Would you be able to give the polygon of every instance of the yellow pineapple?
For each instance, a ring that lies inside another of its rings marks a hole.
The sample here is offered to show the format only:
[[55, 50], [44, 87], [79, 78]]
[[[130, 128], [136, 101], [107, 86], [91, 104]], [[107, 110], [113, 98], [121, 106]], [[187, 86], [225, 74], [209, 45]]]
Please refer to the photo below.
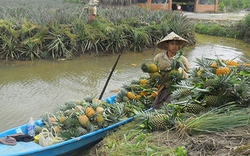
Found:
[[96, 117], [96, 122], [99, 123], [103, 122], [104, 120], [103, 116], [101, 114], [97, 114]]
[[200, 77], [203, 71], [201, 68], [198, 72], [197, 70], [197, 77]]
[[210, 66], [213, 68], [217, 68], [218, 67], [218, 63], [217, 62], [213, 62]]
[[226, 62], [226, 65], [229, 66], [235, 66], [235, 67], [239, 66], [239, 63], [233, 60], [230, 60]]
[[89, 119], [86, 115], [82, 115], [78, 117], [78, 120], [82, 126], [86, 128], [87, 127], [91, 124], [90, 123]]
[[218, 75], [228, 75], [230, 72], [230, 68], [228, 67], [218, 67], [215, 72], [217, 76]]
[[90, 117], [95, 114], [95, 110], [91, 107], [87, 107], [85, 110], [85, 113], [87, 117]]
[[127, 92], [127, 97], [130, 99], [134, 99], [135, 97], [135, 95], [131, 92]]

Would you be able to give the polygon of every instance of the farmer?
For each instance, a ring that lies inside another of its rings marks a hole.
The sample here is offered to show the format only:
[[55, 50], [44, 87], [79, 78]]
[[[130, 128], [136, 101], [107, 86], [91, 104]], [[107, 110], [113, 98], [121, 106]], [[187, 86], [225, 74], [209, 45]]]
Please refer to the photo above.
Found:
[[[160, 53], [155, 56], [154, 59], [154, 63], [157, 64], [160, 71], [165, 71], [169, 70], [170, 64], [170, 62], [180, 49], [184, 47], [188, 42], [188, 41], [174, 33], [173, 31], [156, 44], [159, 49], [165, 50], [165, 52]], [[169, 92], [167, 87], [166, 88], [165, 84], [159, 86], [159, 91], [157, 96], [153, 103], [153, 109], [158, 109], [162, 106], [164, 102], [169, 103], [170, 101], [170, 95], [171, 93]], [[183, 78], [188, 78], [188, 74], [186, 73], [190, 70], [190, 66], [188, 61], [187, 58], [180, 54], [181, 60], [185, 68], [179, 67], [178, 70], [183, 76]]]
[[178, 11], [182, 11], [181, 6], [180, 4], [176, 4], [177, 9]]

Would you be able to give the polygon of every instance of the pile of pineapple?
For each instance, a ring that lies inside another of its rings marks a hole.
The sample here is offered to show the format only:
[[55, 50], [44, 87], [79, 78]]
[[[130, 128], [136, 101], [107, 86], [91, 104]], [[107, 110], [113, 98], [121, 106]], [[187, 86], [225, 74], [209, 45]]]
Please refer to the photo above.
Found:
[[[126, 108], [124, 104], [120, 103], [110, 104], [101, 100], [95, 99], [97, 98], [88, 97], [81, 101], [79, 100], [70, 100], [61, 105], [58, 106], [53, 113], [49, 112], [44, 113], [43, 118], [45, 125], [49, 130], [53, 126], [56, 131], [58, 136], [66, 140], [83, 135], [88, 133], [108, 126], [123, 120], [130, 117], [135, 114], [131, 114], [131, 109]], [[38, 132], [39, 134], [39, 129]]]
[[197, 114], [201, 112], [224, 106], [225, 105], [233, 104], [239, 107], [246, 107], [249, 105], [250, 99], [248, 95], [250, 94], [250, 76], [249, 78], [250, 68], [249, 64], [243, 63], [241, 64], [233, 60], [224, 60], [219, 58], [215, 59], [204, 58], [198, 59], [197, 57], [196, 62], [198, 65], [196, 68], [192, 69], [191, 73], [190, 78], [182, 81], [178, 84], [173, 86], [177, 88], [172, 92], [172, 103], [182, 103], [185, 111]]
[[250, 101], [250, 64], [244, 63], [239, 63], [233, 60], [224, 60], [219, 58], [215, 59], [203, 58], [199, 59], [196, 59], [197, 66], [191, 70], [190, 74], [188, 79], [182, 79], [176, 70], [176, 68], [171, 68], [167, 73], [167, 78], [163, 80], [159, 78], [159, 81], [169, 87], [169, 91], [171, 91], [171, 103], [165, 103], [163, 107], [159, 110], [155, 110], [150, 112], [140, 111], [136, 111], [136, 119], [142, 123], [142, 127], [152, 130], [165, 130], [175, 126], [180, 120], [204, 113], [208, 111], [230, 105], [233, 105], [237, 107], [249, 107]]
[[[191, 70], [189, 78], [184, 79], [178, 70], [181, 65], [177, 56], [171, 63], [170, 71], [159, 71], [157, 65], [153, 63], [145, 64], [144, 62], [141, 66], [141, 70], [149, 75], [131, 81], [130, 84], [123, 85], [115, 100], [114, 105], [94, 98], [86, 98], [82, 101], [74, 100], [69, 101], [58, 107], [54, 113], [45, 113], [44, 120], [47, 127], [54, 126], [59, 136], [65, 140], [82, 135], [113, 124], [118, 122], [126, 118], [131, 117], [136, 115], [136, 120], [140, 122], [142, 127], [152, 130], [165, 130], [175, 126], [179, 120], [185, 118], [205, 112], [215, 108], [222, 107], [226, 105], [235, 105], [238, 107], [248, 107], [250, 102], [250, 64], [240, 63], [233, 60], [212, 59], [206, 58], [196, 59], [197, 66]], [[165, 103], [161, 109], [152, 111], [145, 111], [151, 108], [161, 86], [167, 86], [171, 94], [171, 103]]]
[[158, 94], [158, 88], [159, 82], [161, 79], [161, 74], [159, 73], [157, 65], [153, 63], [148, 64], [144, 63], [141, 66], [142, 71], [149, 74], [149, 75], [141, 77], [136, 80], [132, 80], [130, 84], [126, 84], [122, 86], [122, 88], [118, 94], [116, 98], [116, 102], [122, 103], [126, 103], [133, 106], [133, 107], [140, 108], [144, 110], [151, 108], [151, 106], [154, 100]]

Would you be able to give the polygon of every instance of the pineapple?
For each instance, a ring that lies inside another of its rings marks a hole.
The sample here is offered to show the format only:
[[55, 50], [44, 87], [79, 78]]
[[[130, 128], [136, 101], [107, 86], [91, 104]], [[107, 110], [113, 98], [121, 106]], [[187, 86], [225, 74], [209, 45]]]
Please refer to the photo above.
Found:
[[216, 72], [216, 75], [228, 75], [230, 72], [230, 68], [228, 67], [218, 67], [215, 72]]
[[81, 136], [82, 135], [89, 133], [88, 132], [85, 128], [81, 127], [78, 127], [77, 130]]
[[157, 80], [159, 81], [161, 78], [162, 77], [160, 73], [159, 72], [155, 72], [150, 74], [150, 78], [154, 81], [158, 81]]
[[102, 115], [101, 114], [97, 114], [96, 117], [97, 124], [98, 123], [100, 123], [104, 121], [104, 119]]
[[149, 120], [149, 122], [150, 126], [153, 131], [162, 130], [166, 130], [168, 126], [169, 120], [169, 116], [166, 114], [159, 114], [152, 116]]
[[206, 105], [206, 106], [210, 107], [214, 107], [219, 106], [219, 100], [218, 102], [219, 97], [214, 95], [209, 95], [205, 97]]
[[219, 80], [214, 78], [209, 78], [211, 79], [207, 79], [203, 84], [203, 86], [204, 88], [212, 86], [213, 87], [215, 87], [219, 85]]
[[135, 98], [135, 95], [131, 92], [127, 92], [127, 97], [132, 100], [133, 99]]
[[130, 99], [126, 96], [123, 96], [122, 98], [122, 102], [128, 102], [129, 100]]
[[228, 60], [226, 63], [227, 66], [232, 66], [236, 67], [239, 66], [239, 63], [235, 62], [237, 61], [232, 60]]
[[147, 64], [143, 63], [141, 66], [141, 70], [146, 73], [149, 73], [149, 69]]
[[141, 70], [146, 73], [154, 73], [158, 71], [158, 68], [156, 64], [152, 63], [147, 65], [148, 64], [143, 63], [141, 66]]
[[193, 94], [191, 90], [189, 89], [182, 89], [181, 91], [181, 95], [185, 97]]
[[201, 75], [204, 71], [201, 69], [197, 71], [197, 77], [200, 77]]
[[90, 117], [94, 115], [95, 114], [95, 110], [91, 107], [87, 107], [85, 110], [85, 115], [86, 113], [87, 117]]
[[189, 113], [198, 114], [206, 110], [205, 109], [203, 106], [202, 106], [198, 104], [194, 104], [190, 103], [191, 104], [187, 104], [183, 109], [184, 111]]
[[218, 66], [218, 63], [216, 62], [212, 62], [214, 63], [211, 63], [210, 67], [215, 68], [219, 67]]
[[83, 127], [86, 128], [90, 125], [90, 123], [89, 119], [86, 115], [82, 115], [78, 117], [78, 120]]
[[103, 114], [104, 110], [104, 108], [100, 106], [96, 107], [96, 113], [99, 114]]
[[152, 63], [148, 65], [149, 73], [154, 73], [158, 71], [158, 66], [156, 64]]

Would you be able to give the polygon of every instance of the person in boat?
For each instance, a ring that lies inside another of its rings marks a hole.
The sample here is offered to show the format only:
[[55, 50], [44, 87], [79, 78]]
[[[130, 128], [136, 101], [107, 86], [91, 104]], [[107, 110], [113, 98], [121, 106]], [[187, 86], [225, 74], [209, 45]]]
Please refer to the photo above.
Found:
[[[188, 42], [187, 40], [181, 37], [175, 33], [171, 32], [165, 37], [157, 43], [157, 47], [160, 49], [165, 50], [165, 52], [162, 52], [158, 54], [154, 57], [154, 63], [157, 64], [159, 72], [160, 71], [164, 71], [162, 72], [169, 70], [171, 60], [172, 60], [175, 55], [176, 57], [177, 52], [185, 46]], [[167, 86], [164, 83], [158, 87], [158, 94], [153, 103], [153, 109], [158, 109], [162, 106], [164, 102], [169, 103], [171, 99], [170, 98], [170, 94], [171, 94], [168, 90]], [[180, 67], [178, 69], [179, 73], [183, 74], [183, 78], [188, 78], [188, 73], [190, 69], [190, 67], [188, 59], [182, 55], [177, 55], [182, 58], [181, 59], [184, 68]], [[164, 76], [167, 76], [163, 74], [161, 79], [164, 79]]]

